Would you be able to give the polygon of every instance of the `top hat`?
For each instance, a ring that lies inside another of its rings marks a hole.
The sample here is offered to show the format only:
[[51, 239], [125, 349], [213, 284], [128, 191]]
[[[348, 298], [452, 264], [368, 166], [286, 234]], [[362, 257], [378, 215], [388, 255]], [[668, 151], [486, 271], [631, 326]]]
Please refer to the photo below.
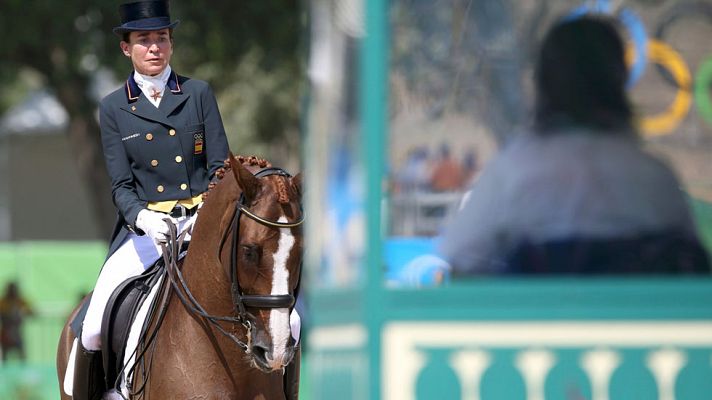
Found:
[[169, 13], [169, 5], [167, 0], [151, 0], [149, 1], [140, 1], [123, 4], [119, 6], [119, 12], [121, 20], [121, 25], [117, 27], [113, 28], [113, 32], [120, 36], [127, 32], [136, 31], [151, 31], [165, 29], [167, 28], [172, 29], [180, 23], [179, 19], [171, 23]]

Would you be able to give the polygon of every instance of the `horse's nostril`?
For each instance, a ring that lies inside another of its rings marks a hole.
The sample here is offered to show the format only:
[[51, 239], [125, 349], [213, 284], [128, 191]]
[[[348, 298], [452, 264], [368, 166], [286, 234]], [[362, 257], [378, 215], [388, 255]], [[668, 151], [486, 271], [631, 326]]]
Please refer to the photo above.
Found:
[[267, 348], [259, 345], [254, 345], [252, 349], [252, 351], [255, 357], [263, 361], [267, 361], [266, 358], [268, 350]]

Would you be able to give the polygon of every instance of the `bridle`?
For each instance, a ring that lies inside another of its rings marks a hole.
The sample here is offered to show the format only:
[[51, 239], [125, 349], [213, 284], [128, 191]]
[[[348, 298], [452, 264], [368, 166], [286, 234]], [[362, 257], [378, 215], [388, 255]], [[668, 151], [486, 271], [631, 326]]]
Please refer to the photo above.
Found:
[[[292, 228], [301, 225], [304, 221], [304, 214], [302, 213], [299, 220], [289, 223], [268, 220], [257, 215], [247, 208], [244, 203], [245, 199], [244, 193], [242, 193], [238, 202], [231, 226], [233, 231], [230, 261], [230, 271], [232, 286], [231, 288], [233, 303], [239, 316], [243, 320], [247, 320], [247, 313], [244, 307], [265, 308], [291, 308], [295, 302], [295, 298], [293, 294], [275, 295], [247, 295], [243, 293], [240, 287], [237, 271], [237, 254], [239, 234], [240, 216], [243, 214], [264, 225], [275, 228]], [[254, 176], [258, 178], [271, 175], [278, 175], [288, 177], [292, 176], [280, 168], [271, 167], [258, 171]]]
[[[244, 203], [246, 198], [242, 193], [236, 205], [236, 209], [229, 229], [225, 230], [221, 240], [219, 254], [221, 254], [228, 235], [232, 231], [232, 239], [230, 255], [230, 275], [232, 300], [236, 316], [216, 316], [209, 314], [195, 298], [188, 287], [178, 266], [178, 257], [186, 231], [176, 238], [176, 228], [173, 224], [169, 224], [170, 229], [168, 245], [163, 248], [164, 259], [171, 284], [181, 301], [189, 311], [200, 316], [210, 323], [220, 332], [234, 342], [248, 354], [251, 350], [252, 327], [246, 307], [269, 309], [276, 308], [291, 308], [295, 302], [295, 295], [291, 294], [277, 295], [258, 295], [244, 294], [240, 286], [237, 271], [237, 255], [240, 221], [243, 214], [259, 223], [272, 228], [291, 228], [299, 226], [304, 222], [304, 213], [296, 222], [286, 222], [272, 221], [255, 214]], [[247, 343], [243, 342], [233, 334], [221, 326], [219, 322], [224, 322], [242, 325], [246, 330]], [[259, 171], [254, 176], [258, 178], [273, 175], [292, 177], [287, 172], [279, 168], [270, 167]]]

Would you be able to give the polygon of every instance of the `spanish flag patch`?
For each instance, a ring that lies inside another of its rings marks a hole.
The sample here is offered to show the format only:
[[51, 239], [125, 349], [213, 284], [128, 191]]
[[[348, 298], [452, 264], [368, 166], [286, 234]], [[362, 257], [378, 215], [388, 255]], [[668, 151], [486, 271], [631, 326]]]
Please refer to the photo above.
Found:
[[194, 155], [197, 155], [202, 154], [203, 150], [204, 136], [203, 132], [194, 134]]

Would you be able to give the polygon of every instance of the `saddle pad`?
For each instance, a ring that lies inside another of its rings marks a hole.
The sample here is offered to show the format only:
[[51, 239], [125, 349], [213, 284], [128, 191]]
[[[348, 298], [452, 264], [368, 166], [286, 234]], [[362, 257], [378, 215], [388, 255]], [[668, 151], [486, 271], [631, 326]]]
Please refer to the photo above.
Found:
[[115, 383], [115, 388], [123, 393], [125, 399], [130, 398], [128, 388], [133, 380], [133, 369], [137, 356], [136, 352], [139, 345], [150, 321], [155, 310], [155, 306], [157, 294], [162, 292], [165, 275], [163, 275], [151, 290], [148, 296], [144, 301], [134, 319], [131, 325], [127, 341], [124, 347], [123, 372], [117, 375], [120, 380]]

